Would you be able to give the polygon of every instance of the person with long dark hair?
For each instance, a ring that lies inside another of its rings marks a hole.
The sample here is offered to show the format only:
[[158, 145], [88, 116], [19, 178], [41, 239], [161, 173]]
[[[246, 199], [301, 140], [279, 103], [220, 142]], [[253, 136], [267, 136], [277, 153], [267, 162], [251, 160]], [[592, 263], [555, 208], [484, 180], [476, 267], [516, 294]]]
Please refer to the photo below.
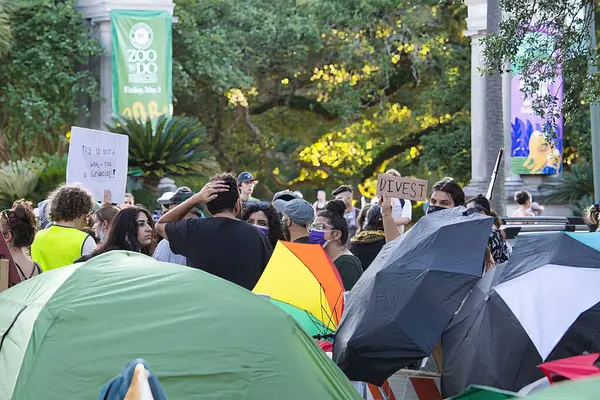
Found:
[[268, 237], [273, 248], [274, 248], [279, 240], [284, 240], [282, 225], [277, 211], [270, 202], [260, 202], [258, 203], [249, 201], [244, 204], [241, 219], [255, 226], [264, 234]]
[[368, 204], [361, 210], [361, 214], [366, 208], [364, 224], [359, 231], [350, 241], [349, 250], [359, 259], [365, 271], [377, 256], [386, 242], [383, 224], [383, 219], [381, 211], [381, 207], [378, 203], [373, 205]]
[[75, 262], [83, 262], [104, 253], [115, 250], [120, 250], [136, 252], [151, 256], [154, 248], [154, 222], [152, 216], [149, 211], [142, 207], [132, 206], [119, 211], [113, 220], [112, 226], [109, 234], [105, 241], [98, 246], [91, 254], [80, 258]]
[[490, 269], [495, 265], [507, 262], [511, 254], [510, 248], [505, 239], [503, 231], [500, 229], [502, 224], [498, 216], [491, 208], [489, 201], [482, 194], [476, 197], [471, 199], [467, 202], [467, 207], [473, 209], [479, 213], [494, 218], [494, 222], [487, 245], [488, 251], [486, 263], [486, 270]]
[[351, 290], [362, 274], [363, 268], [360, 260], [347, 249], [346, 244], [349, 238], [349, 231], [347, 222], [344, 216], [347, 206], [343, 200], [333, 200], [327, 203], [325, 210], [319, 213], [311, 227], [309, 235], [309, 243], [320, 244], [325, 250], [339, 271], [345, 290]]
[[26, 280], [42, 272], [40, 266], [34, 262], [25, 254], [24, 249], [28, 247], [33, 243], [36, 233], [36, 220], [33, 211], [33, 205], [25, 200], [19, 200], [14, 203], [11, 209], [4, 210], [0, 215], [0, 225], [1, 231], [17, 270], [21, 281]]

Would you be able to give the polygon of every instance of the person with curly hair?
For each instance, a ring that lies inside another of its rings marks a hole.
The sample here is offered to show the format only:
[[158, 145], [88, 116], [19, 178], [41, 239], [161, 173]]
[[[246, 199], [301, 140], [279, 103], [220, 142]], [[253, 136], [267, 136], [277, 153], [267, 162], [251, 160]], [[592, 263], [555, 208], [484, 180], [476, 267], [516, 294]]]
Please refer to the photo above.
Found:
[[4, 210], [0, 215], [0, 229], [15, 265], [21, 281], [26, 280], [41, 273], [41, 269], [39, 265], [31, 260], [31, 258], [23, 251], [33, 243], [36, 233], [36, 219], [33, 210], [33, 205], [25, 200], [18, 200], [13, 205], [11, 209]]
[[589, 232], [600, 232], [600, 204], [594, 204], [586, 209], [584, 212], [584, 221], [588, 227]]
[[272, 246], [274, 248], [279, 240], [284, 240], [282, 224], [277, 211], [270, 202], [262, 202], [258, 203], [254, 202], [246, 202], [243, 209], [241, 219], [256, 227], [269, 238]]
[[92, 253], [96, 247], [96, 243], [92, 236], [82, 231], [86, 227], [87, 217], [92, 212], [94, 205], [93, 197], [80, 185], [69, 184], [58, 187], [50, 196], [49, 216], [54, 224], [49, 228], [38, 232], [31, 247], [32, 259], [40, 265], [43, 271], [47, 271], [69, 265], [79, 258]]

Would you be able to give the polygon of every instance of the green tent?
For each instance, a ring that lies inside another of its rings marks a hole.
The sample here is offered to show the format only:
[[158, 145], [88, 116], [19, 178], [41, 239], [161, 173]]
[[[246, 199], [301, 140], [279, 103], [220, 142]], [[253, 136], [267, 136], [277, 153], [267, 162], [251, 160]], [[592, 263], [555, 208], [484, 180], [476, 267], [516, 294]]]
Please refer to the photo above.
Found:
[[567, 381], [555, 384], [548, 388], [529, 396], [524, 397], [528, 400], [595, 400], [600, 399], [600, 378], [596, 377], [592, 378], [588, 378], [572, 381]]
[[449, 400], [500, 400], [509, 399], [517, 397], [516, 393], [506, 391], [485, 386], [475, 385], [471, 385], [462, 393], [456, 396], [450, 398]]
[[131, 359], [144, 358], [154, 371], [171, 400], [184, 399], [355, 399], [360, 398], [349, 382], [294, 319], [276, 306], [240, 287], [195, 269], [158, 262], [144, 255], [124, 252], [110, 252], [85, 263], [53, 270], [0, 293], [0, 399], [39, 400], [96, 399], [102, 385], [116, 375]]

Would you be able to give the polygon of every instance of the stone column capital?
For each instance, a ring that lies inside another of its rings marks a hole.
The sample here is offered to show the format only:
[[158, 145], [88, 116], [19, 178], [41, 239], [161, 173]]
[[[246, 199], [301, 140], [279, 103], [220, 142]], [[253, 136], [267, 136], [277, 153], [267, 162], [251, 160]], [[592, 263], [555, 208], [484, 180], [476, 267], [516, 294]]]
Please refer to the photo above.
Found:
[[467, 29], [464, 35], [473, 37], [478, 36], [484, 35], [487, 28], [487, 0], [464, 0], [464, 2], [468, 8], [468, 15], [466, 20], [467, 24]]
[[171, 0], [79, 0], [76, 7], [83, 15], [85, 19], [91, 19], [92, 21], [97, 23], [109, 20], [110, 10], [114, 9], [125, 10], [139, 10], [162, 11], [169, 11], [172, 16], [175, 3]]

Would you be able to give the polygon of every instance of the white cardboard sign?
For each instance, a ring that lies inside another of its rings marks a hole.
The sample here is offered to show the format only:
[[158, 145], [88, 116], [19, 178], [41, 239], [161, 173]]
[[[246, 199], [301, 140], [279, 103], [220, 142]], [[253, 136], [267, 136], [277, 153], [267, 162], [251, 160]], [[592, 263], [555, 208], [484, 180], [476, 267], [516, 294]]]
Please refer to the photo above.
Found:
[[377, 196], [397, 198], [414, 201], [427, 201], [427, 191], [428, 181], [419, 179], [406, 177], [398, 177], [387, 174], [379, 174], [377, 181]]
[[126, 189], [128, 165], [128, 136], [104, 131], [76, 127], [72, 127], [68, 158], [66, 183], [80, 183], [91, 192], [96, 201], [102, 201], [106, 189], [110, 190], [113, 204], [123, 202]]

